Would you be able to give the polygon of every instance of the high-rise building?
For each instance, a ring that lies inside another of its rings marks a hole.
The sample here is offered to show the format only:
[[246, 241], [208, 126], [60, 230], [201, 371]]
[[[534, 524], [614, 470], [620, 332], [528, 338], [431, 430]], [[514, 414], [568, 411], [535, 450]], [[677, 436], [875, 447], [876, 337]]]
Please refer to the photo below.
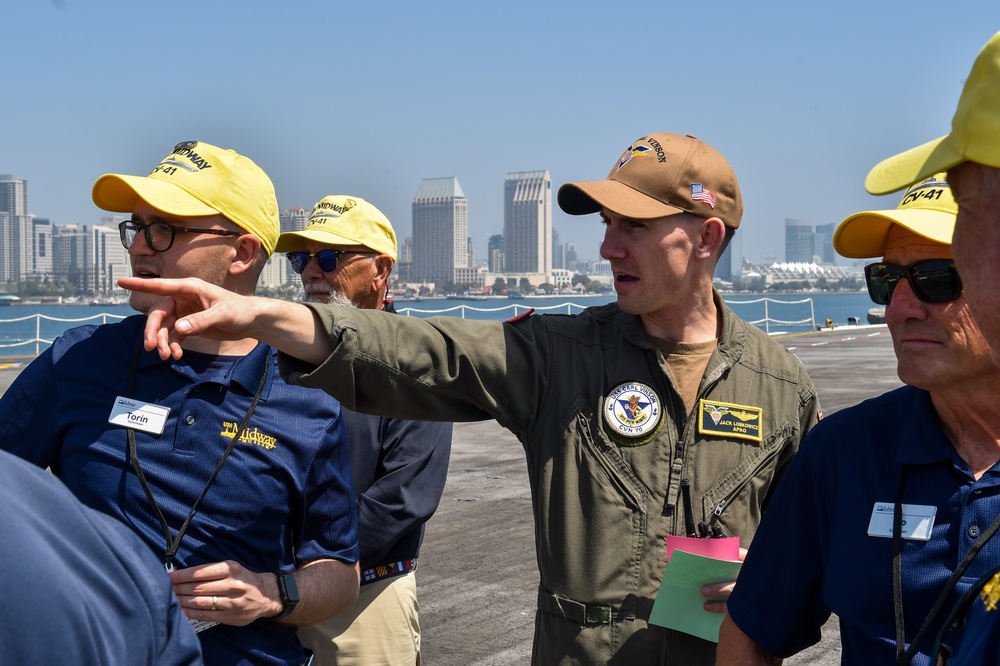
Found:
[[455, 282], [455, 268], [468, 268], [468, 212], [467, 200], [456, 177], [423, 179], [412, 203], [412, 228], [413, 280], [441, 284]]
[[[281, 255], [272, 255], [269, 259], [259, 281], [260, 286], [272, 287], [290, 284], [294, 285], [300, 283], [298, 276], [292, 269], [285, 256]], [[279, 210], [280, 233], [295, 232], [303, 230], [308, 222], [310, 211], [300, 206], [296, 206], [290, 209]]]
[[717, 263], [714, 276], [725, 282], [733, 282], [740, 278], [742, 273], [743, 260], [742, 245], [742, 234], [738, 231], [733, 237]]
[[786, 218], [785, 223], [785, 261], [789, 263], [812, 263], [814, 252], [814, 236], [812, 224], [804, 221]]
[[826, 264], [836, 264], [836, 254], [833, 244], [833, 236], [837, 227], [837, 223], [830, 223], [822, 225], [815, 226], [814, 243], [814, 250], [813, 254], [819, 258], [819, 263]]
[[506, 272], [513, 273], [549, 275], [552, 268], [552, 221], [551, 182], [549, 171], [508, 172], [505, 179], [504, 196], [504, 232]]
[[9, 174], [0, 175], [0, 282], [19, 281], [25, 280], [32, 265], [33, 240], [34, 241], [31, 219], [27, 211], [27, 182]]
[[102, 225], [65, 225], [53, 227], [51, 243], [53, 272], [57, 277], [71, 281], [80, 293], [86, 294], [123, 296], [126, 292], [116, 285], [120, 277], [131, 275], [132, 270], [128, 252], [122, 245], [117, 227], [110, 224], [116, 219], [110, 216], [102, 219]]
[[488, 243], [488, 267], [490, 273], [502, 273], [505, 269], [505, 246], [503, 234], [496, 234], [490, 236]]
[[53, 232], [53, 225], [49, 219], [31, 216], [31, 237], [32, 255], [28, 258], [29, 262], [26, 268], [25, 277], [29, 279], [45, 280], [54, 276], [52, 240]]

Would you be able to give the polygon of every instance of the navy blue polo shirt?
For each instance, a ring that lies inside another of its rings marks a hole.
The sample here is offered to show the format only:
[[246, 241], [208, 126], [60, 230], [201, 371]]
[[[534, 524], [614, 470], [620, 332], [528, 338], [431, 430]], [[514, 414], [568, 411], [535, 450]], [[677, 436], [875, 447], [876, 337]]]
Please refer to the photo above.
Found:
[[[200, 355], [190, 354], [180, 361], [161, 361], [155, 352], [140, 352], [132, 398], [170, 408], [162, 435], [134, 431], [142, 469], [174, 535], [181, 526], [248, 411], [266, 369], [269, 373], [254, 413], [240, 439], [198, 507], [174, 560], [177, 568], [231, 559], [254, 571], [291, 571], [307, 561], [328, 557], [350, 563], [358, 561], [357, 522], [351, 479], [350, 452], [345, 439], [339, 403], [320, 391], [287, 385], [278, 374], [276, 351], [260, 343], [253, 351], [228, 363], [199, 365]], [[128, 459], [126, 429], [108, 423], [115, 397], [127, 394], [135, 351], [141, 342], [145, 316], [135, 316], [114, 324], [70, 329], [22, 372], [0, 401], [0, 447], [55, 472], [82, 502], [127, 523], [160, 558], [164, 557], [166, 536]], [[303, 657], [294, 629], [261, 619], [245, 627], [219, 625], [200, 633], [206, 663], [297, 664]]]
[[[893, 503], [905, 471], [904, 504], [937, 507], [929, 541], [903, 539], [902, 560], [902, 592], [907, 642], [911, 641], [959, 560], [1000, 511], [1000, 465], [995, 465], [977, 481], [942, 432], [928, 393], [911, 387], [904, 387], [824, 418], [809, 434], [773, 497], [751, 546], [728, 605], [730, 615], [743, 632], [772, 654], [785, 658], [819, 641], [821, 626], [833, 611], [840, 619], [843, 664], [895, 663], [895, 632], [892, 584], [892, 539], [867, 535], [875, 502]], [[980, 576], [1000, 562], [1000, 537], [996, 537], [978, 554], [951, 595], [944, 611], [926, 633], [912, 664], [926, 666], [931, 645], [948, 609]]]
[[0, 525], [0, 560], [4, 569], [0, 579], [0, 623], [4, 629], [0, 645], [0, 664], [144, 664], [166, 666], [193, 666], [202, 664], [199, 642], [181, 610], [162, 564], [133, 533], [118, 521], [82, 505], [57, 478], [15, 457], [0, 451], [0, 501], [4, 507]]

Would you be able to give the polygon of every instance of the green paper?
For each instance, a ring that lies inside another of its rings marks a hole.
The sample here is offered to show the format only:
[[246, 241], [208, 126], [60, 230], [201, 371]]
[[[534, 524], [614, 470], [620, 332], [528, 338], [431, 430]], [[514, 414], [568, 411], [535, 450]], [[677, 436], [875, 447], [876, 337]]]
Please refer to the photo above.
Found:
[[713, 599], [723, 599], [724, 597], [706, 598], [701, 593], [701, 588], [707, 584], [735, 581], [742, 563], [705, 557], [675, 549], [669, 561], [650, 615], [650, 623], [690, 634], [717, 643], [720, 627], [725, 615], [704, 610], [704, 602]]

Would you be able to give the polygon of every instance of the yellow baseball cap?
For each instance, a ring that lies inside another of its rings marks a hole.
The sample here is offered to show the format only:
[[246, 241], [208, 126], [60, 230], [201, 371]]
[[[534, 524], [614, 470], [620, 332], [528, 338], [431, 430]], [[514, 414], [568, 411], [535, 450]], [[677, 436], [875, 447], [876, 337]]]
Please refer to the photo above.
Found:
[[605, 180], [566, 183], [558, 190], [557, 201], [562, 210], [571, 215], [583, 215], [598, 212], [605, 208], [625, 217], [636, 219], [650, 219], [686, 212], [705, 218], [719, 217], [727, 227], [738, 228], [744, 211], [741, 194], [735, 174], [727, 161], [717, 150], [693, 136], [668, 133], [655, 133], [637, 139], [616, 161]]
[[104, 173], [93, 185], [92, 198], [97, 207], [114, 212], [131, 212], [139, 199], [168, 214], [187, 217], [221, 214], [244, 230], [257, 236], [269, 255], [274, 252], [280, 230], [277, 202], [271, 179], [252, 160], [233, 151], [197, 141], [180, 142], [146, 177]]
[[833, 236], [833, 246], [843, 257], [856, 258], [880, 257], [884, 255], [889, 231], [892, 225], [898, 225], [934, 242], [950, 245], [952, 239], [958, 207], [954, 200], [949, 186], [945, 179], [945, 173], [939, 173], [907, 190], [896, 209], [862, 212], [850, 216], [840, 223]]
[[989, 40], [978, 56], [963, 89], [952, 123], [952, 130], [950, 134], [882, 161], [869, 172], [865, 182], [866, 189], [873, 194], [885, 194], [899, 189], [933, 174], [944, 171], [964, 161], [971, 161], [1000, 169], [1000, 31]]
[[304, 229], [300, 231], [282, 233], [277, 241], [276, 252], [291, 252], [301, 250], [307, 239], [327, 245], [348, 246], [361, 246], [390, 257], [395, 262], [397, 258], [397, 243], [394, 231], [388, 219], [372, 204], [359, 197], [344, 195], [329, 195], [316, 204]]

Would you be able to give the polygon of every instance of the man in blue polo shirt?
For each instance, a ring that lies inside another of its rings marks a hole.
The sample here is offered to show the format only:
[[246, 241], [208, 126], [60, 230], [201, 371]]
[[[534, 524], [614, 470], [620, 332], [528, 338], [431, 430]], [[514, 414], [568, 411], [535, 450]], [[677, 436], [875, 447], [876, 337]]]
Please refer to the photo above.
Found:
[[[206, 664], [300, 664], [305, 656], [295, 630], [346, 609], [356, 598], [359, 584], [357, 533], [348, 451], [338, 402], [322, 394], [286, 384], [278, 374], [276, 351], [252, 338], [229, 342], [192, 337], [182, 362], [164, 362], [138, 344], [146, 317], [135, 315], [119, 323], [70, 329], [23, 371], [0, 400], [0, 447], [52, 471], [86, 504], [126, 522], [163, 561], [184, 611], [199, 631]], [[232, 151], [193, 141], [178, 144], [146, 177], [112, 174], [101, 176], [93, 186], [94, 203], [106, 210], [132, 214], [119, 228], [136, 277], [199, 277], [236, 293], [251, 295], [279, 234], [277, 204], [270, 179], [254, 162]], [[133, 292], [130, 304], [142, 313], [158, 298]]]
[[834, 246], [842, 255], [857, 258], [884, 255], [883, 260], [865, 267], [866, 282], [874, 302], [886, 305], [886, 318], [897, 358], [897, 373], [906, 386], [830, 416], [811, 431], [766, 511], [728, 603], [729, 614], [720, 633], [718, 665], [772, 664], [815, 643], [831, 611], [839, 616], [842, 642], [842, 664], [930, 664], [933, 641], [953, 603], [1000, 559], [1000, 538], [993, 537], [1000, 511], [1000, 426], [996, 416], [996, 397], [1000, 392], [1000, 368], [990, 362], [990, 350], [966, 304], [950, 246], [957, 208], [942, 173], [909, 188], [896, 210], [859, 213], [844, 220], [834, 235]]
[[[445, 485], [451, 446], [452, 423], [388, 418], [344, 410], [343, 416], [352, 451], [353, 480], [358, 509], [360, 558], [362, 571], [359, 599], [348, 611], [299, 631], [300, 640], [315, 652], [317, 665], [360, 666], [414, 666], [420, 663], [420, 633], [415, 570], [426, 522], [435, 513]], [[388, 219], [372, 204], [359, 197], [331, 195], [317, 203], [304, 230], [282, 233], [275, 250], [286, 253], [294, 271], [300, 275], [307, 301], [323, 303], [345, 300], [350, 306], [396, 312], [387, 296], [388, 281], [397, 253], [396, 235]]]

